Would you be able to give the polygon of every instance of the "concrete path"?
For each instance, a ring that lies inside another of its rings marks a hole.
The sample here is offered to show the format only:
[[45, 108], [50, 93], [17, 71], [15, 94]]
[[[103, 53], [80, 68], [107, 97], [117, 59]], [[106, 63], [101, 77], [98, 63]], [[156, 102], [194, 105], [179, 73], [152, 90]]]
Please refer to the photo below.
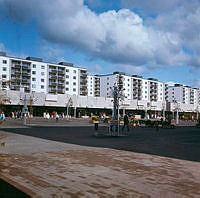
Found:
[[191, 197], [200, 197], [200, 163], [150, 155], [104, 148], [96, 148], [63, 143], [4, 132], [0, 132], [0, 177], [24, 191], [33, 197], [64, 197], [68, 198], [89, 197], [93, 198], [97, 197], [101, 198], [106, 197], [112, 198], [153, 197], [153, 198], [160, 197], [178, 198]]

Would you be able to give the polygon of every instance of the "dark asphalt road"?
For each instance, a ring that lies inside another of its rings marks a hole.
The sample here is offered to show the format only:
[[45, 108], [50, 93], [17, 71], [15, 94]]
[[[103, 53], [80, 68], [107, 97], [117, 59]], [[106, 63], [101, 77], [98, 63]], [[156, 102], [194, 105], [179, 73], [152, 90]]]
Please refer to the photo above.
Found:
[[[42, 127], [20, 128], [6, 128], [1, 130], [9, 132], [31, 136], [38, 137], [45, 139], [74, 144], [90, 146], [99, 147], [112, 148], [122, 150], [132, 151], [142, 153], [152, 154], [162, 156], [175, 158], [188, 160], [200, 162], [200, 129], [193, 127], [181, 127], [174, 129], [161, 129], [157, 132], [155, 129], [149, 128], [131, 128], [130, 136], [124, 137], [97, 137], [93, 136], [94, 132], [93, 126], [89, 126], [75, 127], [70, 126], [68, 127]], [[102, 126], [99, 130], [107, 130], [107, 128]]]

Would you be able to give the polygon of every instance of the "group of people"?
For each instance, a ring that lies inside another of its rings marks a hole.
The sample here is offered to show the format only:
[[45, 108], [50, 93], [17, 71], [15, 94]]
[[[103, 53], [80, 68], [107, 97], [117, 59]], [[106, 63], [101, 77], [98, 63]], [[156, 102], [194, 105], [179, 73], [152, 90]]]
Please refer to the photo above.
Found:
[[29, 113], [31, 112], [24, 113], [21, 111], [14, 111], [13, 113], [12, 111], [10, 117], [14, 119], [23, 119], [25, 117], [29, 117], [29, 118], [33, 116]]
[[[44, 112], [43, 114], [43, 118], [48, 119], [57, 119], [55, 120], [64, 119], [66, 117], [67, 118], [64, 113], [60, 114], [59, 114], [56, 112], [52, 112], [51, 114], [48, 112]], [[68, 117], [69, 118], [69, 115]]]

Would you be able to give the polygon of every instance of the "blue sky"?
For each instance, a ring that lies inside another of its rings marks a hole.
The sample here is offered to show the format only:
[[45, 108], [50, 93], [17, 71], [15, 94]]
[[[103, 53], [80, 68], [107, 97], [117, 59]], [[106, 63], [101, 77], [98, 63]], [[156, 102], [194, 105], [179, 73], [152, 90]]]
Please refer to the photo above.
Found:
[[171, 81], [198, 87], [200, 87], [200, 0], [170, 0], [166, 1], [154, 0], [82, 0], [31, 0], [27, 1], [21, 0], [16, 1], [10, 0], [0, 0], [0, 50], [6, 51], [8, 55], [22, 57], [31, 56], [40, 57], [47, 61], [55, 62], [64, 61], [72, 62], [80, 66], [86, 67], [92, 73], [98, 74], [111, 73], [114, 71], [122, 71], [128, 74], [139, 74], [145, 77], [153, 77], [165, 82]]

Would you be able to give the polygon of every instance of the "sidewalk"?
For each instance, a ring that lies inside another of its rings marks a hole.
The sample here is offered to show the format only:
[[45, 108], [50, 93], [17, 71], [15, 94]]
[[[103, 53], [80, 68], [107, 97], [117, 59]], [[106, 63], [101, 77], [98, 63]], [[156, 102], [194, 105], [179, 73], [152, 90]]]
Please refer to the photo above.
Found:
[[30, 195], [34, 197], [89, 197], [93, 198], [98, 197], [116, 197], [120, 198], [133, 197], [170, 197], [168, 198], [200, 197], [200, 163], [150, 155], [104, 148], [96, 148], [63, 143], [10, 133], [0, 132], [0, 143], [6, 142], [0, 145], [0, 178], [4, 179]]

